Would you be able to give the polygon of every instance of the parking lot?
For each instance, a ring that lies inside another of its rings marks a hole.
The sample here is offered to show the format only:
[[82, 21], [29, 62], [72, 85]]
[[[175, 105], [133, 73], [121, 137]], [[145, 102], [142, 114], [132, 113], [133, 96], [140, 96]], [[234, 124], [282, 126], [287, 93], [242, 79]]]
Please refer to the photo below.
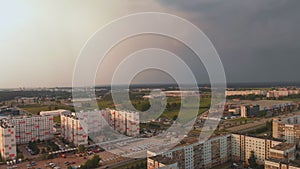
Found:
[[[55, 167], [59, 167], [62, 169], [68, 169], [66, 168], [70, 165], [73, 166], [78, 166], [84, 164], [86, 161], [94, 156], [94, 154], [89, 155], [85, 157], [79, 157], [73, 154], [67, 154], [66, 158], [61, 158], [61, 157], [49, 160], [37, 161], [35, 161], [35, 163], [31, 168], [35, 168], [36, 169], [40, 168], [43, 169], [47, 169], [54, 168], [54, 164], [52, 168], [49, 164], [54, 162], [55, 166]], [[101, 153], [97, 153], [100, 157], [103, 164], [103, 165], [112, 164], [123, 161], [126, 161], [127, 159], [108, 152], [99, 152]], [[0, 169], [8, 169], [9, 167], [21, 169], [27, 169], [33, 161], [30, 162], [26, 161], [28, 162], [23, 162], [15, 165], [7, 166], [9, 165], [4, 165], [0, 166]], [[69, 165], [66, 165], [68, 164], [69, 162]]]

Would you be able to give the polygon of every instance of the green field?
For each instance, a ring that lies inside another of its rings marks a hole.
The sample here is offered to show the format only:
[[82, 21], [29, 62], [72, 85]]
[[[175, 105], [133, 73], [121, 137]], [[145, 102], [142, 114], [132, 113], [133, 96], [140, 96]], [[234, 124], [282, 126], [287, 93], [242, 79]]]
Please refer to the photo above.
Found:
[[[159, 105], [158, 108], [162, 108], [164, 104], [161, 102], [165, 101], [167, 105], [163, 110], [165, 111], [159, 117], [164, 117], [170, 119], [176, 119], [179, 113], [181, 106], [183, 111], [185, 114], [181, 120], [187, 120], [191, 119], [194, 114], [195, 109], [199, 108], [198, 114], [201, 114], [208, 110], [210, 106], [210, 98], [202, 98], [200, 103], [194, 103], [188, 100], [184, 100], [183, 106], [180, 97], [168, 97], [167, 100], [153, 100], [154, 103]], [[49, 105], [41, 104], [34, 104], [22, 105], [18, 107], [32, 114], [37, 114], [42, 111], [49, 111], [53, 110], [62, 109], [73, 111], [75, 111], [73, 107], [58, 102], [54, 102]], [[129, 104], [132, 104], [136, 109], [142, 112], [147, 111], [151, 107], [150, 103], [148, 99], [143, 99], [141, 94], [132, 96]], [[110, 96], [108, 96], [103, 99], [96, 101], [100, 109], [110, 108], [114, 109], [117, 106], [121, 106], [117, 108], [124, 109], [128, 109], [126, 106], [129, 103], [123, 103], [119, 105], [114, 104]], [[153, 112], [159, 112], [162, 110], [155, 110], [154, 108]], [[151, 115], [145, 115], [149, 117], [151, 120]], [[59, 118], [55, 120], [59, 123]], [[194, 106], [201, 105], [198, 107]], [[126, 107], [120, 107], [124, 106]]]
[[37, 104], [31, 104], [29, 105], [19, 106], [19, 108], [23, 110], [36, 115], [40, 113], [38, 112], [45, 111], [49, 111], [53, 110], [62, 109], [73, 111], [74, 111], [74, 108], [71, 106], [69, 106], [61, 104], [50, 105], [48, 106], [49, 105]]

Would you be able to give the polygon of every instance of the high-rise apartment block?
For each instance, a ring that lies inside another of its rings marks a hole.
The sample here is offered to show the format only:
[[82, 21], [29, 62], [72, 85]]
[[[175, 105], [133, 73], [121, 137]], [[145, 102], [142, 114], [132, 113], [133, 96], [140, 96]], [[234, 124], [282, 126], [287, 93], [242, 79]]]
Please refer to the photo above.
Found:
[[249, 165], [248, 160], [251, 156], [252, 151], [253, 152], [256, 158], [257, 163], [262, 165], [267, 158], [268, 160], [270, 153], [270, 148], [278, 145], [284, 142], [282, 140], [254, 137], [241, 134], [232, 134], [231, 137], [232, 157], [232, 161], [242, 161]]
[[65, 139], [73, 143], [77, 146], [80, 145], [84, 145], [88, 144], [88, 137], [87, 132], [85, 132], [81, 124], [79, 119], [76, 115], [75, 113], [63, 113], [61, 116], [61, 136]]
[[0, 154], [2, 158], [2, 159], [6, 160], [11, 159], [15, 159], [16, 157], [16, 145], [15, 128], [10, 122], [8, 119], [0, 119]]
[[283, 118], [274, 118], [273, 121], [273, 137], [275, 138], [284, 139], [288, 142], [286, 143], [300, 144], [300, 115], [296, 115], [294, 116]]
[[[184, 140], [186, 143], [178, 145], [178, 146], [168, 151], [161, 154], [160, 155], [168, 157], [177, 162], [177, 167], [180, 169], [186, 169], [211, 168], [218, 165], [225, 163], [231, 159], [231, 149], [230, 145], [231, 141], [231, 135], [226, 135], [224, 136], [220, 136], [210, 139], [205, 142], [194, 141], [190, 142], [189, 140]], [[148, 168], [150, 168], [150, 164], [148, 162]], [[153, 155], [150, 151], [149, 153]]]
[[76, 113], [63, 113], [61, 117], [62, 136], [69, 141], [74, 143], [76, 145], [87, 144], [88, 135], [100, 132], [103, 130], [103, 127], [110, 126], [112, 129], [125, 135], [134, 137], [139, 135], [139, 113], [137, 112], [122, 111], [106, 109], [105, 110], [83, 111]]
[[[249, 165], [249, 160], [253, 152], [256, 159], [256, 161], [259, 165], [269, 164], [273, 164], [275, 162], [271, 162], [275, 157], [281, 161], [284, 159], [288, 159], [289, 162], [295, 159], [295, 152], [296, 148], [294, 144], [284, 143], [284, 141], [280, 139], [267, 138], [259, 137], [248, 136], [243, 134], [227, 134], [229, 135], [220, 136], [212, 138], [206, 141], [201, 143], [197, 141], [193, 142], [184, 139], [184, 144], [181, 144], [172, 149], [167, 152], [164, 152], [160, 154], [156, 154], [152, 152], [148, 152], [149, 155], [153, 156], [164, 156], [169, 158], [173, 161], [176, 161], [178, 169], [206, 169], [214, 167], [223, 164], [230, 160], [234, 162], [242, 162]], [[148, 157], [148, 168], [154, 168], [156, 169], [160, 167], [152, 167], [157, 165], [160, 161], [159, 158]]]
[[49, 115], [45, 116], [22, 116], [10, 119], [9, 120], [11, 123], [15, 128], [15, 135], [17, 144], [24, 144], [30, 142], [28, 141], [44, 140], [48, 140], [53, 138], [54, 137], [53, 132], [53, 116]]

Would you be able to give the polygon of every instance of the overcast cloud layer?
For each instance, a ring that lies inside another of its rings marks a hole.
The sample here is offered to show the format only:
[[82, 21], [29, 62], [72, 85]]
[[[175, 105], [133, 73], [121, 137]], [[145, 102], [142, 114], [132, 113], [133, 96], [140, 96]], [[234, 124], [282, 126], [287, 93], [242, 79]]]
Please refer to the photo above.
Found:
[[[184, 1], [180, 0], [146, 1], [88, 1], [74, 1], [70, 4], [65, 1], [47, 1], [41, 2], [32, 0], [21, 2], [11, 1], [0, 1], [0, 64], [0, 75], [1, 79], [0, 88], [14, 87], [65, 86], [71, 85], [72, 74], [76, 58], [80, 49], [88, 38], [99, 28], [113, 19], [132, 13], [148, 11], [166, 12], [186, 18], [206, 33], [215, 46], [224, 65], [228, 82], [257, 82], [300, 81], [300, 39], [300, 0], [253, 0], [249, 1], [237, 0], [192, 0]], [[206, 82], [206, 74], [201, 64], [190, 61], [192, 68], [200, 82]], [[143, 80], [163, 82], [166, 77], [148, 73], [149, 78], [137, 78], [136, 82], [143, 82]], [[97, 84], [106, 84], [110, 80], [98, 78]], [[187, 62], [192, 53], [183, 49]], [[132, 42], [132, 45], [140, 43]]]

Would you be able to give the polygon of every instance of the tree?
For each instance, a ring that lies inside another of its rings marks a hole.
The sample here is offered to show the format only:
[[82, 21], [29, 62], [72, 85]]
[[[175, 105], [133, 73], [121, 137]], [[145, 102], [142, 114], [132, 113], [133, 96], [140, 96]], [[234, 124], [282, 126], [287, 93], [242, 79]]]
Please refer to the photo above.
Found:
[[256, 158], [254, 152], [255, 151], [251, 151], [251, 154], [249, 159], [248, 160], [249, 163], [251, 168], [257, 168], [258, 166], [258, 164], [256, 162]]
[[174, 121], [179, 117], [176, 115], [174, 116], [173, 117], [173, 121]]
[[79, 145], [78, 150], [79, 153], [81, 153], [85, 152], [85, 146], [83, 145]]
[[42, 149], [41, 153], [44, 154], [46, 154], [47, 150], [46, 152], [46, 149]]
[[81, 165], [80, 169], [91, 169], [99, 167], [99, 163], [101, 159], [99, 156], [100, 155], [94, 155], [93, 158], [90, 159], [86, 161], [86, 162], [82, 167]]

